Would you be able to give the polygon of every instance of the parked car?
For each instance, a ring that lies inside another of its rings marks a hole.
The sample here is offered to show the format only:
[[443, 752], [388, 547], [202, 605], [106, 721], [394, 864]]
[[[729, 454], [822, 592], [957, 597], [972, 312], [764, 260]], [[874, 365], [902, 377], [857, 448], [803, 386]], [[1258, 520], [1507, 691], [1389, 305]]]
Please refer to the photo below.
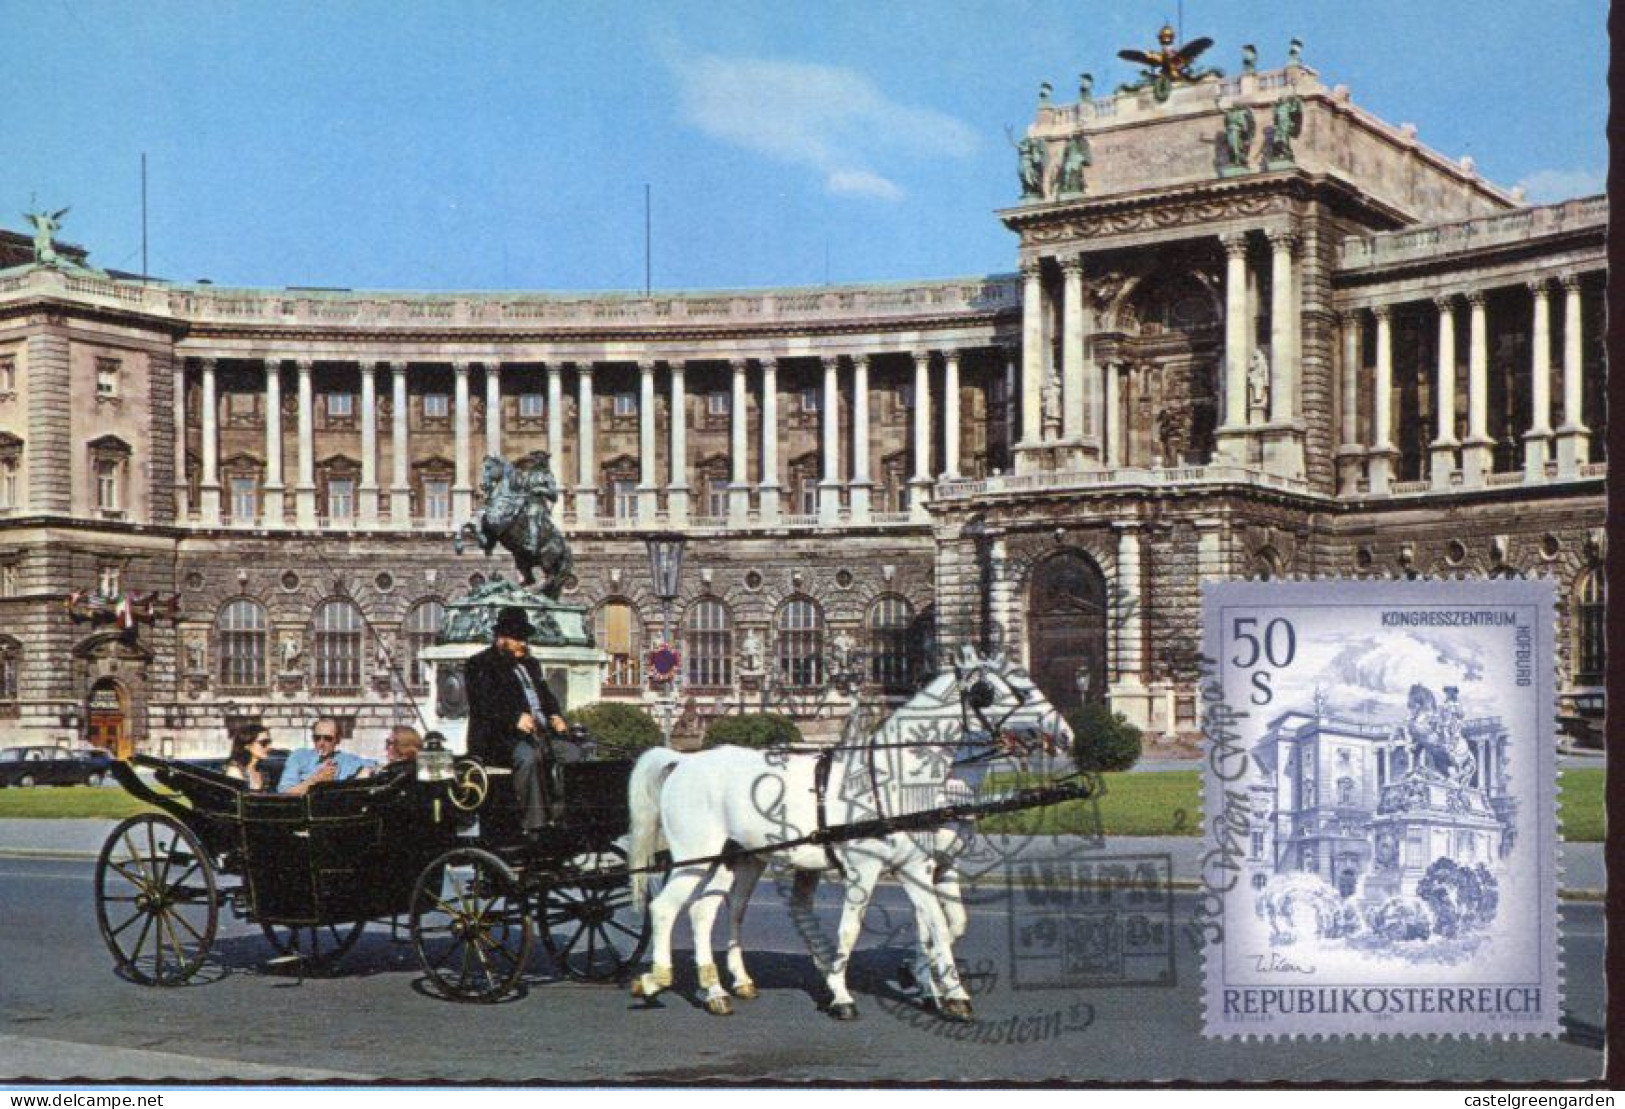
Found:
[[105, 750], [87, 747], [73, 749], [43, 746], [0, 748], [0, 786], [69, 785], [81, 784], [100, 785], [107, 778], [112, 756]]

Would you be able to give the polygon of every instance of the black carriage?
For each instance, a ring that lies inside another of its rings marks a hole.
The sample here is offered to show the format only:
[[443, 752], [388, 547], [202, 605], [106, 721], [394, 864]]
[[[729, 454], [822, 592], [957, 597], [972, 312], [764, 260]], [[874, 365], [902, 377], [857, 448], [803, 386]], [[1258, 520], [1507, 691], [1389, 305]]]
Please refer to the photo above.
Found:
[[[642, 955], [648, 936], [646, 919], [632, 912], [625, 849], [629, 760], [612, 759], [555, 765], [555, 795], [563, 799], [556, 819], [537, 836], [523, 836], [508, 771], [462, 759], [438, 774], [427, 757], [417, 771], [322, 785], [301, 796], [254, 793], [222, 774], [182, 762], [140, 756], [111, 770], [126, 790], [160, 810], [127, 818], [112, 831], [99, 856], [95, 878], [98, 924], [122, 974], [145, 985], [174, 986], [192, 979], [207, 961], [224, 910], [260, 927], [282, 961], [306, 971], [331, 969], [355, 945], [369, 921], [406, 931], [432, 987], [457, 1000], [494, 1001], [514, 989], [526, 967], [538, 934], [561, 974], [587, 981], [618, 981]], [[150, 769], [160, 790], [138, 777], [137, 768]]]

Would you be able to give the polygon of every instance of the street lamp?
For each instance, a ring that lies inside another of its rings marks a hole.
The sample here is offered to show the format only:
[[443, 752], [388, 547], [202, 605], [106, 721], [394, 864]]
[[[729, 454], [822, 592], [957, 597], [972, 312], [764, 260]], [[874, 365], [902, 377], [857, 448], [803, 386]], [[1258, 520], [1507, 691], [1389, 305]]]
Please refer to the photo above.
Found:
[[662, 601], [662, 646], [649, 656], [651, 678], [665, 687], [666, 695], [662, 700], [662, 728], [666, 744], [670, 746], [674, 723], [676, 687], [680, 678], [679, 654], [672, 648], [671, 605], [679, 594], [683, 555], [686, 537], [679, 533], [665, 532], [649, 534], [646, 538], [654, 594]]

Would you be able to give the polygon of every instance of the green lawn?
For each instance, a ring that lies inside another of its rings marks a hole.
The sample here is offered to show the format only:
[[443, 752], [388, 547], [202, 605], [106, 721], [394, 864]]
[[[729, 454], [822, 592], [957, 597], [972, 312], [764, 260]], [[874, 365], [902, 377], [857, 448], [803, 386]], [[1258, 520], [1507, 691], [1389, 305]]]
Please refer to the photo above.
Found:
[[[1200, 772], [1192, 770], [1150, 773], [1120, 773], [1103, 775], [1105, 790], [1098, 803], [1098, 821], [1107, 836], [1200, 835]], [[1601, 842], [1604, 835], [1604, 769], [1571, 769], [1559, 773], [1562, 837], [1571, 842]], [[999, 815], [983, 821], [985, 831], [1021, 834], [1087, 834], [1096, 830], [1095, 805], [1091, 802], [1069, 802], [1052, 808]]]
[[[1200, 834], [1200, 772], [1192, 770], [1151, 773], [1104, 774], [1105, 793], [1098, 799], [1099, 822], [1107, 836], [1194, 835]], [[0, 788], [0, 818], [120, 818], [148, 809], [121, 789], [105, 787]], [[1604, 769], [1570, 769], [1560, 773], [1560, 813], [1564, 839], [1575, 842], [1600, 842], [1604, 835]], [[989, 833], [1042, 834], [1091, 833], [1096, 830], [1096, 802], [1069, 802], [1061, 805], [985, 818], [981, 827]]]

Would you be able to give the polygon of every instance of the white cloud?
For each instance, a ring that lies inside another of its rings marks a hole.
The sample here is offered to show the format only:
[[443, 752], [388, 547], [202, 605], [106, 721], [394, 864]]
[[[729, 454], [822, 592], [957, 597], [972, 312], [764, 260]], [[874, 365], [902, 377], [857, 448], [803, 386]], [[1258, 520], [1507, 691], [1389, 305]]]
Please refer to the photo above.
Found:
[[1599, 194], [1606, 191], [1606, 175], [1601, 171], [1581, 169], [1543, 169], [1531, 174], [1517, 183], [1524, 189], [1528, 200], [1535, 203], [1552, 203], [1576, 197]]
[[787, 164], [806, 167], [821, 173], [830, 192], [893, 201], [903, 198], [904, 190], [882, 171], [902, 159], [965, 158], [975, 151], [979, 138], [969, 126], [945, 114], [892, 101], [866, 76], [847, 68], [777, 60], [701, 55], [673, 60], [684, 118], [707, 135]]

